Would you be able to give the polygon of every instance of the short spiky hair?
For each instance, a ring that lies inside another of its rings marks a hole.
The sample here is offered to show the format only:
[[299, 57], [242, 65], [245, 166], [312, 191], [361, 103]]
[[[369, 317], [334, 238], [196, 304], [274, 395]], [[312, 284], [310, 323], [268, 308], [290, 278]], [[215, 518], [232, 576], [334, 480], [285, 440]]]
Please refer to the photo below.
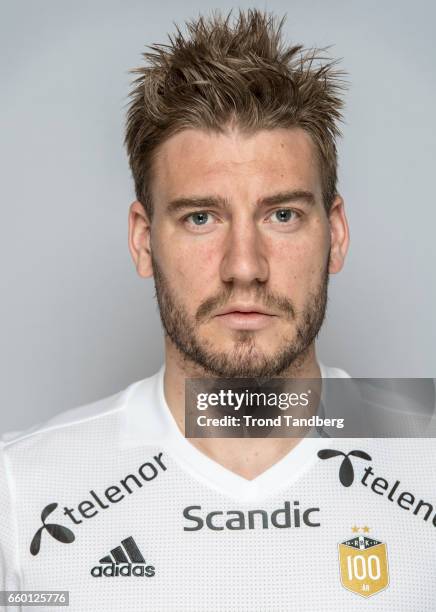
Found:
[[200, 128], [222, 133], [234, 121], [242, 132], [251, 133], [261, 129], [301, 127], [310, 135], [316, 146], [321, 170], [324, 205], [328, 211], [336, 194], [337, 174], [337, 153], [335, 141], [340, 134], [338, 123], [342, 118], [341, 111], [343, 104], [341, 94], [345, 86], [344, 73], [336, 68], [337, 61], [324, 56], [325, 49], [303, 49], [302, 45], [284, 46], [281, 33], [285, 17], [279, 21], [272, 15], [253, 9], [246, 12], [240, 10], [234, 22], [230, 23], [231, 11], [225, 18], [215, 11], [210, 18], [200, 17], [196, 20], [186, 22], [187, 34], [183, 35], [179, 28], [174, 36], [169, 36], [169, 44], [157, 44], [147, 47], [151, 50], [142, 54], [147, 64], [131, 71], [139, 75], [133, 82], [127, 118], [125, 142], [135, 185], [136, 195], [151, 219], [153, 211], [150, 190], [152, 160], [159, 146], [170, 136], [186, 128]]

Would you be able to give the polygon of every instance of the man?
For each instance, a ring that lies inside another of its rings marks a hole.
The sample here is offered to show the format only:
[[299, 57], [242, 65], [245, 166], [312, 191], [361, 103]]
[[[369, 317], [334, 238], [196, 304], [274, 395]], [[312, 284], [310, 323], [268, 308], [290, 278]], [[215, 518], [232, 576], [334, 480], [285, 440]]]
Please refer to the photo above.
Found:
[[[68, 411], [28, 431], [3, 436], [0, 475], [0, 546], [1, 588], [69, 592], [71, 610], [354, 610], [433, 610], [435, 602], [431, 582], [434, 560], [434, 500], [429, 474], [413, 471], [413, 446], [405, 441], [373, 442], [316, 438], [185, 438], [185, 381], [189, 378], [318, 379], [349, 376], [341, 369], [327, 367], [316, 360], [315, 340], [326, 312], [328, 278], [342, 269], [350, 240], [343, 200], [337, 191], [337, 123], [341, 118], [343, 82], [334, 62], [319, 58], [317, 52], [282, 44], [280, 23], [256, 10], [240, 13], [235, 21], [218, 16], [189, 23], [186, 37], [178, 30], [168, 45], [154, 45], [137, 73], [127, 120], [126, 143], [138, 197], [129, 213], [129, 248], [140, 277], [153, 277], [165, 336], [165, 363], [156, 375], [135, 383], [114, 396]], [[434, 463], [431, 447], [422, 446], [422, 459]]]

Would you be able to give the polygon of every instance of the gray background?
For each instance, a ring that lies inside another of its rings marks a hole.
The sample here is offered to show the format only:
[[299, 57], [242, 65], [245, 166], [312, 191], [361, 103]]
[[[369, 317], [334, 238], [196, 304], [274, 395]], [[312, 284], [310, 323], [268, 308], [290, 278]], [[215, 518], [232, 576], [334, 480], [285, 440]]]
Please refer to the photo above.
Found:
[[340, 149], [340, 189], [346, 200], [352, 243], [344, 271], [331, 277], [328, 317], [318, 345], [320, 358], [327, 364], [346, 368], [353, 376], [392, 377], [432, 377], [436, 376], [435, 291], [434, 265], [436, 260], [434, 185], [435, 161], [435, 77], [434, 24], [436, 13], [431, 2], [317, 1], [250, 3], [117, 1], [16, 1], [2, 2], [0, 67], [1, 73], [1, 303], [0, 307], [2, 398], [0, 431], [22, 429], [66, 409], [114, 393], [134, 381], [153, 373], [162, 362], [162, 337], [152, 281], [138, 278], [127, 249], [127, 210], [135, 195], [122, 143], [125, 108], [130, 79], [128, 69], [138, 65], [145, 45], [164, 41], [173, 24], [214, 8], [258, 7], [289, 15], [283, 32], [295, 42], [319, 46], [334, 45], [330, 53], [343, 58], [343, 67], [350, 73], [351, 89], [347, 96], [346, 123]]

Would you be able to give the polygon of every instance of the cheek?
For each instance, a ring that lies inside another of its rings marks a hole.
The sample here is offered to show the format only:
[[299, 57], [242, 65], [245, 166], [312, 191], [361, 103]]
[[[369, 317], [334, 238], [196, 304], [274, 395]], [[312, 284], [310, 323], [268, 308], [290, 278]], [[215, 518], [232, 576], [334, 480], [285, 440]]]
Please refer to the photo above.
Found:
[[300, 289], [304, 292], [309, 288], [317, 286], [326, 268], [328, 251], [328, 236], [321, 226], [318, 232], [314, 232], [280, 241], [271, 241], [268, 250], [269, 254], [270, 272], [272, 283], [277, 286], [286, 287], [294, 293], [298, 293]]
[[207, 286], [211, 287], [212, 280], [216, 282], [219, 265], [219, 249], [217, 244], [212, 240], [203, 240], [199, 237], [197, 240], [187, 242], [175, 239], [170, 239], [166, 238], [166, 247], [161, 251], [164, 268], [168, 271], [167, 275], [172, 278], [177, 285], [181, 286], [184, 292], [194, 292], [197, 285], [203, 288]]

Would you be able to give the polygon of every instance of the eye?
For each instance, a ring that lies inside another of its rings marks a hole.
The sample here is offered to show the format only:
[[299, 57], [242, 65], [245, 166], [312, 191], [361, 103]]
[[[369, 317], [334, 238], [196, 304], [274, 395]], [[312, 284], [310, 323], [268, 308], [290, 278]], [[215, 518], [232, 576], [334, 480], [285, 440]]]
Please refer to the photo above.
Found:
[[184, 221], [189, 225], [193, 225], [198, 227], [211, 224], [207, 222], [213, 219], [209, 212], [203, 211], [196, 212], [191, 213], [184, 218]]
[[269, 217], [273, 223], [280, 223], [285, 224], [290, 221], [294, 221], [300, 218], [301, 214], [296, 211], [296, 210], [288, 208], [285, 208], [274, 211]]

